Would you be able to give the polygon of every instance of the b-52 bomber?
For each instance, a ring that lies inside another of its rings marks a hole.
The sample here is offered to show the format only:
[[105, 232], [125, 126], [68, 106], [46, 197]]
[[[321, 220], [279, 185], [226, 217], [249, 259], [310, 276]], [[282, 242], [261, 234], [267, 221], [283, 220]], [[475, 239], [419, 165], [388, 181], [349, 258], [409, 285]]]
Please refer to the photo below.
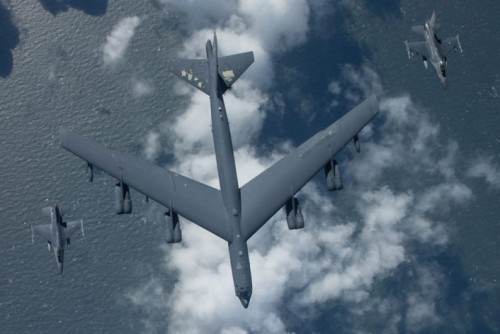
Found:
[[115, 187], [117, 213], [130, 213], [132, 209], [130, 194], [130, 187], [166, 207], [166, 243], [176, 243], [182, 240], [179, 215], [184, 217], [227, 242], [235, 292], [244, 308], [248, 308], [252, 290], [252, 282], [247, 241], [258, 230], [280, 209], [284, 207], [289, 230], [304, 228], [304, 220], [296, 193], [320, 170], [324, 169], [328, 190], [342, 189], [339, 167], [333, 157], [352, 139], [356, 150], [360, 150], [358, 133], [378, 112], [378, 100], [373, 96], [367, 99], [334, 123], [318, 133], [249, 182], [239, 187], [229, 123], [222, 95], [254, 61], [253, 52], [249, 52], [222, 57], [218, 57], [217, 40], [214, 32], [213, 44], [209, 39], [206, 44], [207, 59], [185, 59], [168, 62], [170, 71], [209, 96], [210, 100], [213, 139], [220, 186], [219, 190], [135, 157], [113, 151], [67, 130], [61, 130], [61, 146], [88, 162], [89, 177], [95, 166], [118, 180]]
[[433, 65], [440, 80], [445, 89], [447, 86], [447, 76], [446, 72], [447, 60], [447, 55], [452, 51], [456, 51], [459, 49], [462, 54], [463, 52], [462, 47], [459, 39], [459, 35], [443, 40], [439, 39], [436, 33], [439, 29], [439, 26], [436, 22], [436, 14], [434, 11], [430, 20], [426, 21], [424, 25], [413, 26], [412, 31], [424, 36], [425, 41], [417, 42], [412, 42], [404, 41], [409, 59], [410, 59], [415, 55], [421, 56], [426, 70], [428, 67], [428, 60]]
[[83, 220], [66, 222], [63, 221], [64, 210], [56, 205], [51, 207], [46, 207], [42, 209], [42, 213], [51, 218], [51, 223], [44, 225], [31, 225], [32, 237], [32, 243], [34, 243], [34, 237], [36, 233], [42, 238], [46, 239], [49, 251], [53, 250], [55, 256], [56, 262], [62, 276], [63, 271], [64, 255], [65, 246], [70, 245], [70, 236], [80, 228], [82, 235], [84, 234], [83, 227]]

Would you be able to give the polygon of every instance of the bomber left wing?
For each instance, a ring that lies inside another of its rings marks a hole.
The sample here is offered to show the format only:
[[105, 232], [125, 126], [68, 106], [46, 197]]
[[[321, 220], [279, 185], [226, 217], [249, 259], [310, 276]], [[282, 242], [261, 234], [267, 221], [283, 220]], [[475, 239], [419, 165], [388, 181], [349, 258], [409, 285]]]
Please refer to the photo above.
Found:
[[75, 133], [61, 129], [61, 146], [84, 160], [115, 178], [121, 183], [131, 187], [166, 207], [181, 215], [194, 223], [227, 241], [231, 241], [231, 232], [226, 224], [227, 218], [223, 215], [228, 214], [223, 204], [221, 192], [214, 188], [165, 169], [155, 165], [142, 159], [111, 150]]
[[375, 96], [371, 96], [334, 123], [314, 136], [246, 184], [241, 189], [242, 213], [242, 235], [247, 240], [259, 229], [320, 170], [351, 140], [355, 137], [358, 133], [378, 112], [378, 102]]

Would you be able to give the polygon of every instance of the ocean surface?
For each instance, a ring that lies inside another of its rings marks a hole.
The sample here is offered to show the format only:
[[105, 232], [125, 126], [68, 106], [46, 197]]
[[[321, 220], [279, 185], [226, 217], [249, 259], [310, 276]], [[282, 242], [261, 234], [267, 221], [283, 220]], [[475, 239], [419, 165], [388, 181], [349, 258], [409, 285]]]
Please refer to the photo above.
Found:
[[[152, 273], [163, 272], [163, 229], [161, 208], [154, 204], [146, 204], [138, 193], [133, 193], [134, 213], [129, 216], [116, 216], [113, 210], [113, 179], [98, 172], [93, 183], [87, 181], [84, 162], [59, 147], [59, 127], [67, 127], [116, 150], [141, 156], [148, 130], [176, 114], [187, 103], [174, 93], [175, 80], [165, 69], [165, 60], [175, 57], [187, 34], [180, 16], [166, 11], [155, 1], [38, 1], [0, 0], [0, 223], [0, 333], [138, 333], [144, 331], [143, 311], [132, 306], [126, 295]], [[350, 15], [332, 24], [332, 31], [320, 27], [306, 43], [277, 59], [276, 76], [289, 78], [273, 88], [291, 108], [288, 121], [273, 127], [280, 117], [269, 115], [261, 138], [263, 150], [267, 140], [284, 135], [299, 144], [338, 116], [330, 114], [311, 117], [307, 110], [328, 108], [324, 90], [331, 78], [340, 75], [340, 66], [346, 63], [355, 65], [367, 64], [380, 75], [386, 95], [410, 94], [414, 102], [429, 112], [440, 127], [443, 137], [459, 143], [464, 174], [470, 163], [482, 156], [489, 156], [500, 167], [500, 34], [500, 2], [494, 0], [433, 2], [435, 1], [383, 1], [366, 7], [362, 1], [351, 1]], [[468, 204], [449, 213], [455, 225], [448, 252], [442, 255], [441, 264], [450, 271], [452, 289], [457, 289], [456, 301], [469, 303], [470, 333], [496, 333], [500, 332], [500, 192], [480, 179], [471, 179], [468, 183], [476, 195]], [[402, 41], [419, 38], [409, 28], [430, 17], [433, 8], [439, 13], [443, 37], [460, 33], [464, 54], [449, 55], [449, 88], [443, 91], [433, 69], [426, 71], [418, 60], [408, 61]], [[41, 213], [41, 207], [61, 202], [72, 207], [67, 219], [85, 219], [85, 238], [75, 236], [65, 257], [64, 275], [60, 277], [52, 254], [48, 254], [44, 240], [31, 245], [30, 224], [49, 223]], [[144, 17], [128, 47], [126, 65], [110, 68], [103, 65], [102, 50], [106, 37], [120, 20], [128, 16]], [[145, 82], [155, 91], [149, 98], [135, 98], [131, 90], [137, 81]], [[301, 92], [310, 106], [294, 109], [293, 91]], [[165, 281], [175, 283], [175, 272], [164, 276]], [[300, 332], [301, 326], [289, 330]]]

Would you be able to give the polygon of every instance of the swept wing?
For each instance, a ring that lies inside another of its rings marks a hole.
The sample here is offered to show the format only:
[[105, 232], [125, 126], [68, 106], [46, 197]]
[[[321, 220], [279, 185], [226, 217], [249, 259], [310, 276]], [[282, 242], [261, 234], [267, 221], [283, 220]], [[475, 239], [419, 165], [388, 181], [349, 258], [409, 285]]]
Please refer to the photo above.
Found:
[[211, 187], [160, 167], [141, 159], [108, 149], [84, 137], [66, 130], [61, 130], [61, 146], [89, 163], [166, 207], [171, 208], [176, 212], [194, 223], [211, 232], [227, 241], [231, 240], [231, 232], [226, 224], [227, 220], [227, 212], [223, 204], [221, 192]]
[[378, 113], [378, 101], [373, 95], [357, 106], [333, 124], [318, 133], [249, 182], [241, 188], [242, 212], [242, 233], [244, 238], [248, 239], [261, 227], [296, 193], [338, 152]]
[[410, 57], [411, 59], [414, 54], [418, 55], [422, 57], [429, 58], [428, 50], [427, 49], [426, 42], [405, 42], [406, 47], [408, 54], [409, 59]]

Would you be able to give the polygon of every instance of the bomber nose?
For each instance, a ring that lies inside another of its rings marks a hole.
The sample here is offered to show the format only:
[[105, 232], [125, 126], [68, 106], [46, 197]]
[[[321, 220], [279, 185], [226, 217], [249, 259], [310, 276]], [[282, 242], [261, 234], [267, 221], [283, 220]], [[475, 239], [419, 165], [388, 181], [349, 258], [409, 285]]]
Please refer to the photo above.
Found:
[[239, 299], [244, 308], [248, 308], [251, 295], [251, 289], [247, 288], [238, 288], [237, 291], [237, 296]]
[[248, 308], [249, 304], [249, 299], [246, 299], [241, 297], [239, 298], [241, 303], [245, 309]]

